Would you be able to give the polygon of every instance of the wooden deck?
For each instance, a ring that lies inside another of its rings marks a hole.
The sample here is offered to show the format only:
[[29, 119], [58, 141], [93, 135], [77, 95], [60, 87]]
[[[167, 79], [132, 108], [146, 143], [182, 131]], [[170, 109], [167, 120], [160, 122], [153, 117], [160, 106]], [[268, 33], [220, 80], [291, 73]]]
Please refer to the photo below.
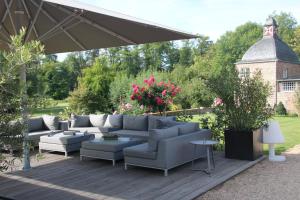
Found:
[[[71, 154], [70, 158], [65, 158], [63, 154], [45, 153], [43, 160], [31, 162], [33, 167], [29, 172], [17, 171], [0, 174], [0, 196], [5, 196], [10, 198], [23, 200], [30, 199], [53, 199], [57, 200], [62, 199], [80, 199], [84, 200], [97, 199], [123, 199], [127, 200], [138, 199], [158, 199], [177, 200], [192, 199], [196, 197], [257, 163], [259, 161], [252, 161], [254, 162], [225, 159], [223, 153], [219, 153], [215, 154], [216, 164], [216, 168], [211, 177], [200, 171], [192, 171], [190, 163], [169, 171], [169, 177], [164, 177], [162, 171], [135, 167], [130, 166], [128, 171], [123, 170], [123, 162], [118, 162], [116, 167], [112, 167], [111, 162], [102, 160], [88, 160], [80, 161], [78, 154]], [[196, 166], [206, 168], [206, 160], [199, 160]]]

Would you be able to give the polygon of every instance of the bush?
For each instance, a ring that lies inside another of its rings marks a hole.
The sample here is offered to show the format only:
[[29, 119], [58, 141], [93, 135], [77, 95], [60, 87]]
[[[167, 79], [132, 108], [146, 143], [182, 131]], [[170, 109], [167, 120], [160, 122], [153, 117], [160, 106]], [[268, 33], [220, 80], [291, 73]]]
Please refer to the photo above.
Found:
[[99, 58], [101, 59], [96, 59], [95, 63], [90, 67], [83, 70], [83, 76], [78, 79], [79, 84], [77, 89], [72, 92], [70, 98], [69, 97], [70, 109], [77, 113], [84, 113], [89, 114], [87, 113], [104, 112], [110, 112], [112, 107], [111, 102], [109, 98], [109, 90], [110, 84], [113, 79], [113, 75], [107, 64], [107, 60], [103, 58]]
[[224, 148], [224, 130], [225, 126], [222, 119], [218, 116], [212, 113], [207, 113], [209, 114], [200, 115], [199, 124], [200, 124], [200, 128], [206, 129], [210, 129], [212, 133], [212, 139], [218, 141], [219, 143], [217, 146], [217, 150], [223, 150]]
[[227, 127], [230, 129], [237, 131], [252, 131], [257, 129], [264, 125], [267, 121], [272, 115], [272, 110], [268, 104], [267, 99], [271, 93], [271, 89], [269, 85], [264, 82], [262, 78], [261, 73], [256, 73], [251, 76], [246, 77], [241, 79], [238, 77], [237, 72], [233, 73], [225, 68], [223, 68], [222, 71], [224, 79], [220, 80], [218, 77], [210, 81], [211, 87], [214, 92], [222, 99], [224, 106], [223, 111]]
[[279, 102], [278, 105], [275, 106], [275, 111], [277, 115], [287, 115], [287, 111], [282, 102]]

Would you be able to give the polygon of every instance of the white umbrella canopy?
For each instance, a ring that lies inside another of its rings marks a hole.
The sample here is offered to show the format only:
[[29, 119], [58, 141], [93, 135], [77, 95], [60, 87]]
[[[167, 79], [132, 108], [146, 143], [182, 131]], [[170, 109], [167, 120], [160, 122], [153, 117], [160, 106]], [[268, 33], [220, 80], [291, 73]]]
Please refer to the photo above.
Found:
[[25, 42], [32, 40], [40, 40], [45, 47], [45, 53], [49, 54], [56, 53], [86, 50], [121, 46], [182, 39], [188, 39], [197, 37], [197, 36], [160, 25], [115, 12], [81, 3], [73, 0], [0, 0], [0, 49], [8, 50], [8, 45], [10, 41], [10, 35], [16, 34], [21, 27], [25, 27], [27, 31]]

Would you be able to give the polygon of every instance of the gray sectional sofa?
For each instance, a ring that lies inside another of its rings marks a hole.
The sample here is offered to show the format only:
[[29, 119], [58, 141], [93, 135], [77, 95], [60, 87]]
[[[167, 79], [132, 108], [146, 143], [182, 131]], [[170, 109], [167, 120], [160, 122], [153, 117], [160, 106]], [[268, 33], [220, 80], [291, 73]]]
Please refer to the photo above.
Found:
[[71, 125], [70, 130], [79, 130], [84, 131], [86, 130], [90, 133], [94, 133], [97, 137], [102, 136], [103, 133], [111, 133], [119, 135], [119, 136], [143, 139], [145, 143], [124, 148], [123, 152], [125, 161], [125, 168], [130, 165], [152, 168], [164, 170], [165, 175], [168, 175], [168, 170], [191, 161], [195, 158], [206, 157], [206, 149], [201, 147], [200, 146], [194, 156], [193, 147], [189, 142], [194, 140], [207, 139], [211, 139], [211, 134], [210, 130], [204, 129], [199, 129], [199, 123], [185, 123], [175, 121], [176, 117], [144, 116], [114, 115], [87, 115], [85, 116], [74, 116], [71, 120]]
[[55, 116], [47, 115], [43, 115], [42, 117], [30, 118], [28, 121], [28, 131], [29, 131], [28, 135], [28, 139], [35, 145], [37, 145], [40, 139], [40, 136], [47, 135], [50, 133], [61, 132], [64, 130], [65, 130], [69, 127], [65, 125], [68, 122], [59, 121], [59, 118]]
[[[84, 131], [95, 134], [96, 137], [101, 137], [105, 133], [111, 133], [116, 134], [120, 136], [127, 137], [135, 137], [147, 140], [149, 136], [149, 130], [157, 128], [159, 126], [156, 121], [158, 119], [163, 119], [164, 117], [148, 115], [150, 116], [142, 116], [120, 115], [111, 115], [102, 114], [98, 115], [73, 115], [70, 120], [70, 125], [69, 130], [75, 130], [83, 132]], [[170, 120], [175, 121], [176, 117], [171, 116], [166, 118]]]
[[162, 128], [149, 130], [149, 135], [148, 142], [146, 143], [130, 147], [128, 147], [123, 150], [125, 163], [125, 170], [129, 164], [130, 165], [158, 169], [163, 170], [166, 177], [168, 174], [168, 170], [191, 161], [202, 157], [206, 157], [206, 151], [205, 147], [198, 147], [195, 153], [193, 147], [189, 142], [194, 140], [209, 139], [211, 138], [211, 131], [206, 129], [199, 129], [198, 123], [182, 123], [174, 122]]

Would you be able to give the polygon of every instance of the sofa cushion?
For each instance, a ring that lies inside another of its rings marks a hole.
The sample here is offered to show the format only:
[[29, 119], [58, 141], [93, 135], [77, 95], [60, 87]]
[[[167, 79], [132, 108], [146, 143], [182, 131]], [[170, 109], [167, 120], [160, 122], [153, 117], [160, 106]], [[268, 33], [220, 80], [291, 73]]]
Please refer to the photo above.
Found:
[[168, 128], [174, 126], [183, 124], [183, 122], [178, 122], [173, 120], [169, 118], [160, 118], [162, 119], [158, 119], [157, 122], [157, 128], [159, 129]]
[[152, 151], [157, 151], [158, 143], [161, 140], [169, 138], [178, 136], [178, 127], [176, 126], [174, 126], [169, 128], [163, 129], [153, 129], [149, 131], [149, 137], [148, 141], [149, 145], [149, 150]]
[[45, 127], [46, 128], [49, 130], [58, 130], [59, 128], [59, 118], [56, 116], [46, 115], [44, 115], [42, 116]]
[[123, 129], [126, 130], [132, 130], [143, 131], [147, 131], [148, 129], [148, 116], [134, 116], [124, 115], [123, 118]]
[[148, 130], [154, 129], [158, 129], [159, 127], [159, 122], [156, 120], [165, 119], [166, 119], [174, 121], [176, 120], [176, 117], [174, 116], [162, 117], [164, 116], [157, 116], [149, 115], [148, 118]]
[[36, 131], [45, 130], [43, 119], [42, 117], [37, 117], [39, 118], [30, 118], [28, 121], [28, 131], [31, 132]]
[[108, 115], [104, 125], [104, 127], [113, 128], [118, 128], [122, 129], [123, 125], [123, 115]]
[[71, 118], [71, 125], [72, 129], [74, 127], [90, 127], [90, 120], [88, 115], [72, 115]]
[[187, 122], [189, 123], [184, 123], [180, 125], [177, 125], [177, 126], [179, 130], [179, 135], [182, 135], [194, 132], [198, 130], [199, 130], [199, 123], [191, 122]]
[[105, 123], [107, 116], [106, 114], [102, 114], [98, 115], [90, 114], [89, 117], [91, 126], [96, 127], [103, 127]]
[[149, 135], [149, 132], [147, 131], [143, 131], [127, 130], [116, 130], [118, 131], [113, 131], [110, 133], [114, 133], [122, 137], [133, 137], [145, 139], [148, 139]]
[[55, 144], [66, 145], [77, 143], [82, 143], [80, 142], [87, 140], [95, 138], [93, 134], [75, 133], [75, 135], [66, 135], [63, 133], [58, 133], [50, 137], [48, 136], [44, 136], [40, 137], [40, 142], [43, 143]]
[[149, 159], [156, 159], [157, 153], [157, 152], [149, 150], [149, 144], [147, 143], [143, 143], [145, 144], [142, 144], [130, 147], [124, 148], [124, 155], [130, 157], [135, 157]]
[[96, 138], [96, 139], [88, 141], [82, 142], [82, 148], [92, 150], [101, 151], [112, 152], [116, 152], [121, 151], [126, 147], [137, 145], [142, 143], [143, 141], [138, 139], [120, 138], [117, 140], [112, 141], [110, 140], [104, 140], [101, 138]]
[[[51, 133], [54, 133], [52, 132], [54, 131], [48, 130], [44, 130], [40, 131], [36, 131], [28, 133], [28, 136], [29, 140], [34, 141], [32, 140], [37, 140], [39, 141], [41, 136], [47, 135]], [[55, 131], [54, 132], [60, 132], [57, 130]]]

